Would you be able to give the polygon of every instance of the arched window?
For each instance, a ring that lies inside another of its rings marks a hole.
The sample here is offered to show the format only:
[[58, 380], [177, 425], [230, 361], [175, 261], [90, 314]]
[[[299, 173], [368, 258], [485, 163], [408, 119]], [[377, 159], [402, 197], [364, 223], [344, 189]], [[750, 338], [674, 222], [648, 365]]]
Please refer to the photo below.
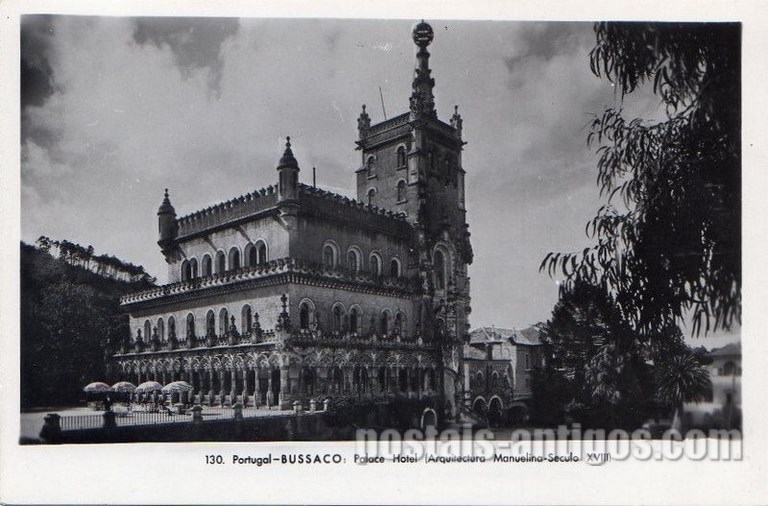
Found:
[[216, 335], [215, 326], [215, 315], [213, 310], [209, 310], [206, 315], [206, 337], [212, 337]]
[[229, 317], [228, 312], [226, 308], [221, 308], [219, 315], [219, 335], [225, 335], [228, 330], [228, 323]]
[[367, 370], [360, 366], [356, 366], [353, 370], [353, 383], [354, 391], [360, 394], [365, 393], [368, 389], [368, 377]]
[[433, 259], [434, 281], [435, 289], [440, 290], [445, 289], [446, 276], [445, 259], [443, 252], [439, 250], [436, 250], [433, 255]]
[[268, 261], [267, 254], [267, 247], [265, 242], [259, 241], [256, 246], [257, 260], [257, 264], [264, 264]]
[[360, 323], [360, 313], [359, 309], [355, 306], [350, 309], [349, 320], [350, 332], [355, 333], [359, 333]]
[[370, 265], [370, 269], [371, 273], [377, 276], [381, 275], [381, 268], [382, 264], [381, 257], [376, 253], [372, 253], [369, 258]]
[[397, 149], [397, 164], [398, 168], [401, 168], [406, 166], [406, 151], [404, 146], [399, 146]]
[[151, 330], [151, 324], [149, 320], [146, 320], [144, 324], [144, 339], [145, 343], [150, 341], [152, 337]]
[[399, 259], [395, 258], [392, 258], [390, 264], [390, 276], [393, 277], [401, 277], [400, 263]]
[[360, 270], [361, 266], [361, 256], [360, 251], [353, 247], [348, 251], [347, 256], [348, 256], [347, 261], [348, 266], [349, 270], [356, 273]]
[[242, 307], [241, 313], [241, 334], [247, 334], [250, 332], [252, 325], [252, 311], [250, 305], [247, 304]]
[[181, 280], [183, 281], [187, 281], [191, 279], [191, 266], [189, 261], [188, 260], [184, 260], [181, 265]]
[[482, 372], [477, 372], [476, 378], [476, 384], [478, 389], [483, 390], [485, 389], [484, 378]]
[[403, 324], [404, 318], [403, 313], [398, 311], [396, 314], [394, 324], [394, 332], [399, 335], [401, 335], [403, 330]]
[[174, 316], [170, 316], [168, 319], [168, 336], [169, 340], [171, 339], [175, 339], [176, 337], [176, 329], [175, 320]]
[[332, 324], [332, 330], [335, 332], [341, 332], [343, 327], [343, 311], [342, 306], [338, 304], [333, 307], [332, 315], [333, 319]]
[[729, 361], [724, 364], [722, 371], [722, 376], [727, 376], [738, 375], [736, 366], [734, 362], [730, 361]]
[[324, 266], [329, 268], [333, 268], [337, 265], [338, 253], [337, 247], [330, 241], [325, 243], [323, 247], [322, 256]]
[[216, 274], [223, 274], [226, 270], [226, 256], [223, 251], [218, 251], [216, 257]]
[[334, 366], [330, 372], [330, 387], [331, 393], [339, 393], [343, 392], [344, 386], [344, 376], [343, 372], [340, 367]]
[[210, 255], [207, 254], [203, 256], [202, 263], [202, 276], [204, 277], [211, 276], [213, 272], [212, 267], [212, 260]]
[[310, 368], [305, 366], [301, 370], [301, 377], [302, 393], [306, 395], [311, 395], [314, 393], [315, 385], [315, 376], [314, 371]]
[[388, 336], [392, 331], [392, 318], [390, 310], [385, 309], [382, 313], [381, 323], [382, 329], [382, 335]]
[[257, 265], [257, 255], [255, 247], [252, 243], [248, 243], [244, 248], [243, 253], [244, 267], [252, 267]]
[[370, 206], [373, 204], [373, 199], [375, 195], [376, 191], [374, 188], [372, 188], [368, 190], [367, 195], [367, 205]]
[[300, 306], [300, 318], [299, 316], [300, 329], [304, 330], [308, 330], [310, 326], [310, 307], [307, 302], [303, 302]]
[[240, 253], [238, 247], [232, 247], [229, 253], [229, 270], [233, 271], [240, 269]]
[[371, 177], [375, 175], [375, 157], [371, 156], [367, 159], [366, 166], [366, 168], [368, 177]]
[[190, 340], [194, 339], [196, 334], [195, 333], [195, 319], [193, 314], [189, 313], [186, 318], [186, 338]]
[[248, 245], [245, 250], [245, 263], [250, 267], [263, 264], [267, 262], [267, 248], [266, 244], [263, 240], [259, 240], [255, 245], [251, 244]]
[[156, 327], [157, 331], [158, 337], [161, 342], [166, 340], [165, 331], [165, 327], [163, 318], [158, 318]]
[[405, 196], [406, 184], [404, 180], [400, 180], [397, 184], [397, 202], [401, 202], [405, 201]]
[[195, 257], [189, 260], [190, 270], [190, 279], [194, 279], [198, 277], [198, 263]]

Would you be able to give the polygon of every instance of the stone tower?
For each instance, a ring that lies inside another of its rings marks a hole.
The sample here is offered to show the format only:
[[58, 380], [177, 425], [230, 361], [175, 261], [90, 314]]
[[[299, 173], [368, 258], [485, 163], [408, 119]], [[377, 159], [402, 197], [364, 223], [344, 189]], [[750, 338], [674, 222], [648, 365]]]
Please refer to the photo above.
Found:
[[416, 62], [410, 99], [410, 111], [373, 125], [364, 105], [358, 121], [359, 138], [357, 145], [362, 154], [362, 166], [357, 171], [358, 200], [369, 205], [404, 213], [415, 230], [417, 247], [411, 260], [418, 268], [422, 287], [418, 303], [419, 327], [421, 333], [435, 333], [442, 344], [443, 356], [443, 387], [450, 410], [454, 415], [458, 405], [462, 402], [460, 368], [462, 344], [469, 331], [468, 316], [471, 310], [467, 269], [473, 258], [465, 209], [462, 129], [463, 123], [457, 106], [449, 124], [437, 118], [434, 95], [435, 80], [431, 76], [428, 47], [434, 38], [432, 27], [423, 21], [414, 26], [412, 35], [416, 48]]

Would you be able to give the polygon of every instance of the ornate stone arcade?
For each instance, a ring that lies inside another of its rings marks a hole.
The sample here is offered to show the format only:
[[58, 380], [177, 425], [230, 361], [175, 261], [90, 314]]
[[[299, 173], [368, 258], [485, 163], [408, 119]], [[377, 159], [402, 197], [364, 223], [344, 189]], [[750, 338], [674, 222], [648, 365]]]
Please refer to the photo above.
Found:
[[234, 320], [224, 335], [209, 334], [205, 337], [177, 341], [172, 334], [168, 341], [160, 342], [154, 336], [147, 345], [140, 336], [113, 357], [117, 379], [139, 383], [152, 380], [165, 384], [183, 379], [194, 387], [187, 401], [209, 405], [229, 405], [239, 402], [246, 406], [290, 408], [296, 400], [307, 406], [310, 400], [350, 398], [385, 402], [397, 398], [419, 398], [436, 397], [441, 389], [437, 358], [439, 351], [435, 343], [406, 337], [395, 332], [389, 335], [325, 332], [317, 327], [309, 330], [293, 329], [284, 307], [275, 330], [262, 330], [256, 313], [251, 330], [245, 334], [238, 333]]

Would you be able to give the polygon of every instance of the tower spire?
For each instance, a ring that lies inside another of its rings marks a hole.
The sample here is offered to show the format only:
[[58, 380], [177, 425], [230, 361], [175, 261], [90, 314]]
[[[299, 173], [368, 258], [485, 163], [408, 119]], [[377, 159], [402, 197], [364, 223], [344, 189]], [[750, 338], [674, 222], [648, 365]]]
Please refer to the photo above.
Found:
[[176, 237], [177, 232], [176, 215], [175, 210], [170, 201], [168, 189], [166, 188], [164, 193], [164, 197], [157, 213], [159, 230], [159, 239], [158, 243], [164, 252], [167, 248]]
[[290, 137], [286, 137], [285, 150], [279, 162], [277, 169], [279, 175], [278, 186], [278, 204], [285, 201], [292, 202], [297, 201], [298, 197], [298, 177], [300, 169], [297, 161], [292, 151], [291, 146]]
[[433, 88], [435, 84], [434, 79], [431, 78], [431, 71], [429, 67], [429, 58], [430, 54], [427, 49], [434, 37], [433, 28], [423, 20], [414, 27], [412, 34], [414, 42], [418, 48], [416, 59], [416, 65], [412, 87], [413, 90], [410, 99], [410, 107], [412, 115], [418, 116], [422, 115], [435, 116]]

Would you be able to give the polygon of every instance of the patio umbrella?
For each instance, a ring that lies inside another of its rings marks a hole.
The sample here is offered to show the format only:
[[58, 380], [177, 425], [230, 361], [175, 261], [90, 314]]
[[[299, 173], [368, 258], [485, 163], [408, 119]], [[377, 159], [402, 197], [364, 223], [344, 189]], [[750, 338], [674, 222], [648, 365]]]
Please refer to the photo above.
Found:
[[142, 383], [136, 388], [135, 392], [139, 393], [159, 391], [164, 387], [161, 384], [155, 381], [148, 381], [143, 383]]
[[121, 381], [114, 384], [111, 388], [112, 391], [121, 392], [133, 392], [137, 387], [131, 383], [126, 381]]
[[110, 390], [110, 386], [103, 382], [94, 382], [85, 386], [83, 389], [84, 392], [89, 393], [106, 392]]
[[170, 383], [162, 388], [162, 392], [168, 393], [179, 392], [185, 392], [193, 390], [193, 387], [188, 383], [184, 381], [176, 381], [171, 383]]

